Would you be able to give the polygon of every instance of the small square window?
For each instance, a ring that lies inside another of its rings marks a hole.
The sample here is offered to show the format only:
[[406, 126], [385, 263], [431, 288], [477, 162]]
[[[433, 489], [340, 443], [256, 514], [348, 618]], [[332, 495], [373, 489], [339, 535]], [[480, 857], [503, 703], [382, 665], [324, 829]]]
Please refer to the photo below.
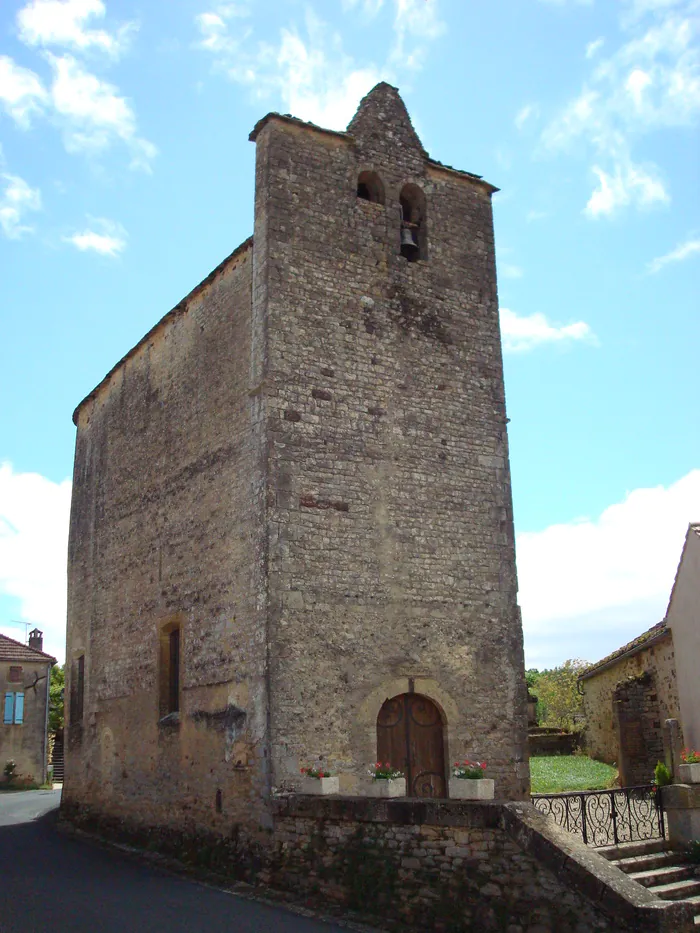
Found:
[[10, 666], [9, 671], [9, 682], [16, 683], [21, 683], [23, 679], [23, 670], [22, 666]]

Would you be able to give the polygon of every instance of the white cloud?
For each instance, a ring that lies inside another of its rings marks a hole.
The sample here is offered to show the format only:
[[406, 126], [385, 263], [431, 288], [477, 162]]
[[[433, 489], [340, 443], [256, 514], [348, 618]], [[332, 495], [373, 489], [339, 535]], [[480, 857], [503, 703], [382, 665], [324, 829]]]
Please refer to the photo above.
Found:
[[514, 122], [517, 129], [521, 130], [527, 121], [532, 118], [536, 118], [539, 114], [539, 106], [535, 104], [527, 104], [522, 107], [515, 117]]
[[[0, 593], [19, 599], [21, 617], [38, 625], [45, 633], [44, 649], [63, 658], [65, 641], [67, 544], [71, 491], [71, 484], [68, 479], [58, 484], [38, 474], [14, 472], [11, 466], [6, 463], [0, 466]], [[8, 629], [4, 633], [16, 638], [17, 631]]]
[[26, 129], [30, 124], [33, 115], [42, 113], [48, 98], [48, 94], [39, 77], [31, 70], [18, 65], [10, 57], [2, 55], [0, 59], [0, 105], [17, 123], [21, 127]]
[[598, 186], [593, 192], [583, 212], [591, 217], [609, 216], [621, 208], [632, 204], [643, 207], [660, 202], [669, 202], [669, 196], [662, 181], [643, 167], [626, 162], [616, 164], [612, 174], [607, 173], [597, 165], [591, 169], [598, 179]]
[[122, 53], [136, 24], [128, 23], [121, 26], [114, 34], [102, 29], [86, 29], [86, 22], [94, 18], [104, 19], [106, 11], [105, 4], [100, 0], [32, 0], [16, 14], [19, 37], [26, 45], [45, 47], [55, 45], [69, 47], [79, 51], [95, 50], [116, 58]]
[[545, 128], [541, 136], [542, 148], [551, 153], [565, 151], [593, 153], [599, 185], [589, 200], [586, 212], [589, 216], [599, 216], [623, 205], [640, 206], [668, 200], [668, 194], [659, 179], [660, 172], [655, 165], [647, 165], [642, 169], [634, 163], [633, 150], [638, 138], [665, 128], [691, 125], [700, 115], [700, 23], [697, 0], [625, 0], [621, 23], [625, 41], [605, 58], [599, 56], [600, 40], [587, 46], [587, 57], [592, 59], [588, 76], [581, 89]]
[[370, 18], [375, 17], [381, 10], [384, 4], [384, 0], [342, 0], [342, 7], [344, 12], [359, 8], [364, 15]]
[[667, 254], [657, 257], [650, 262], [647, 267], [647, 271], [652, 274], [657, 273], [668, 264], [682, 261], [693, 256], [700, 254], [700, 238], [689, 238]]
[[499, 263], [498, 270], [500, 275], [505, 278], [516, 279], [523, 277], [523, 269], [518, 265], [507, 263]]
[[[67, 152], [94, 154], [103, 151], [117, 142], [123, 143], [131, 155], [131, 168], [148, 171], [157, 151], [152, 143], [138, 135], [136, 119], [132, 106], [116, 87], [90, 71], [71, 54], [43, 51], [40, 56], [51, 66], [52, 78], [46, 85], [35, 72], [19, 65], [7, 56], [0, 56], [0, 105], [22, 128], [27, 128], [34, 116], [43, 115], [61, 130]], [[30, 46], [68, 46], [82, 52], [93, 50], [114, 58], [122, 51], [133, 24], [127, 24], [114, 34], [85, 28], [85, 20], [92, 16], [103, 16], [105, 11], [103, 0], [32, 0], [18, 14], [19, 37]]]
[[516, 353], [530, 351], [543, 344], [564, 343], [583, 340], [593, 344], [597, 341], [588, 323], [578, 322], [566, 325], [551, 324], [543, 313], [537, 313], [527, 316], [520, 316], [508, 308], [500, 308], [500, 321], [504, 352]]
[[318, 17], [311, 8], [307, 8], [303, 25], [295, 24], [281, 29], [277, 43], [256, 42], [252, 24], [241, 25], [242, 16], [251, 12], [252, 6], [220, 3], [194, 18], [200, 36], [197, 46], [213, 55], [215, 70], [222, 72], [231, 80], [249, 87], [256, 99], [275, 97], [281, 103], [278, 107], [299, 117], [329, 128], [344, 129], [354, 113], [359, 100], [381, 79], [396, 82], [398, 73], [414, 71], [421, 67], [429, 44], [440, 35], [444, 27], [437, 14], [437, 0], [392, 0], [386, 3], [369, 0], [344, 0], [343, 9], [347, 14], [357, 10], [367, 17], [376, 17], [393, 7], [393, 21], [387, 28], [388, 45], [385, 63], [361, 62], [346, 52], [341, 35]]
[[32, 188], [20, 177], [3, 173], [0, 177], [0, 226], [5, 236], [11, 239], [18, 239], [25, 233], [31, 232], [33, 228], [22, 222], [25, 214], [29, 211], [37, 211], [41, 209], [41, 197], [39, 189]]
[[429, 43], [437, 39], [445, 30], [445, 25], [439, 18], [437, 0], [394, 0], [396, 7], [394, 23], [394, 44], [390, 53], [389, 62], [398, 69], [404, 68], [415, 70], [422, 67]]
[[65, 242], [71, 243], [81, 252], [92, 251], [104, 256], [115, 258], [125, 249], [127, 241], [126, 232], [120, 224], [103, 218], [92, 218], [91, 227], [98, 229], [86, 229], [63, 238]]
[[528, 663], [555, 664], [575, 655], [593, 661], [598, 660], [663, 618], [670, 594], [688, 523], [700, 519], [700, 470], [694, 470], [668, 487], [642, 488], [628, 493], [623, 501], [608, 507], [599, 517], [550, 526], [539, 532], [525, 532], [517, 534], [517, 563]]
[[551, 215], [548, 211], [533, 209], [527, 212], [526, 218], [527, 222], [533, 222], [545, 219]]
[[600, 37], [595, 40], [591, 42], [586, 45], [585, 53], [585, 57], [588, 59], [593, 58], [602, 47], [605, 42], [605, 38]]
[[55, 56], [51, 53], [46, 53], [54, 73], [51, 89], [51, 100], [55, 116], [63, 131], [64, 143], [69, 152], [98, 153], [117, 141], [124, 143], [131, 154], [131, 167], [150, 171], [150, 163], [157, 151], [154, 145], [137, 135], [135, 114], [127, 100], [118, 94], [118, 89], [89, 72], [71, 55]]

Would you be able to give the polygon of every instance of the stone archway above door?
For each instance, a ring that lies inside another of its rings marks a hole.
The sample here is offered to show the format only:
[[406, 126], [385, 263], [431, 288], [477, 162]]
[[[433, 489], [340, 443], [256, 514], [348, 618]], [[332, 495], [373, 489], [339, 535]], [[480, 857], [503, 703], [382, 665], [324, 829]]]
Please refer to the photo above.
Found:
[[406, 774], [406, 796], [419, 797], [447, 797], [447, 784], [443, 716], [437, 705], [426, 696], [415, 693], [405, 693], [386, 700], [380, 709], [377, 719], [377, 761], [387, 763]]

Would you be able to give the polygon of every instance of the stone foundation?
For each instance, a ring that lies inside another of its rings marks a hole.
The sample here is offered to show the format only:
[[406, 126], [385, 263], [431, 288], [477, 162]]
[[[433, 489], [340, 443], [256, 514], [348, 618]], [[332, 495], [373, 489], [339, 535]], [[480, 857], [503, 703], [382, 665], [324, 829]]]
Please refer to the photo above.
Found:
[[332, 904], [385, 928], [448, 933], [593, 933], [684, 933], [692, 930], [692, 909], [686, 904], [661, 901], [527, 804], [289, 796], [272, 801], [273, 829], [256, 837], [242, 835], [235, 826], [227, 838], [130, 827], [123, 820], [107, 823], [84, 810], [64, 811], [64, 816], [88, 829], [179, 857], [183, 861], [233, 877], [287, 891], [311, 907]]

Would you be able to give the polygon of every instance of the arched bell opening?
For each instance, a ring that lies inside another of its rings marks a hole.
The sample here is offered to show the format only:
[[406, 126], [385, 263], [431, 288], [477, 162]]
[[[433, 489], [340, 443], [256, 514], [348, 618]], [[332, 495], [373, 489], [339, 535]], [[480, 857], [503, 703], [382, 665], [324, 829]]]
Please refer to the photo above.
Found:
[[412, 262], [427, 258], [427, 239], [426, 202], [423, 190], [415, 184], [406, 184], [402, 190], [400, 196], [401, 227], [400, 232], [400, 252], [403, 257]]
[[357, 197], [372, 203], [385, 204], [385, 192], [382, 180], [378, 173], [371, 171], [365, 171], [359, 174], [357, 185]]
[[380, 709], [377, 719], [377, 760], [403, 772], [406, 778], [406, 794], [410, 797], [447, 797], [446, 742], [446, 722], [442, 710], [428, 697], [415, 693], [405, 693], [386, 700]]

